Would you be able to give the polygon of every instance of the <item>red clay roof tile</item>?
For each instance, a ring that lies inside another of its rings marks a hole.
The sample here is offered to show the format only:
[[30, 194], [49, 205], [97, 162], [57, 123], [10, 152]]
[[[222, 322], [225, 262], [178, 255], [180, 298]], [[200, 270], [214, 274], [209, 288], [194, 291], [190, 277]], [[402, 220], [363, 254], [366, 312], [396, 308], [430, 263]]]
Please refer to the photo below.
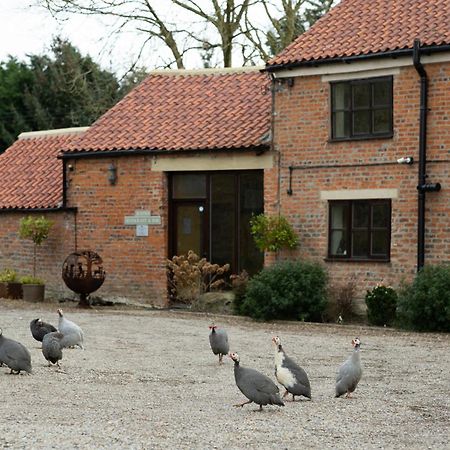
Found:
[[298, 63], [322, 59], [328, 59], [398, 50], [412, 48], [415, 39], [420, 38], [422, 46], [429, 46], [450, 44], [450, 0], [343, 0], [337, 5], [283, 51], [268, 62], [268, 66], [283, 64]]
[[270, 130], [270, 118], [271, 100], [268, 75], [255, 71], [246, 72], [233, 72], [201, 74], [194, 74], [188, 72], [163, 74], [157, 73], [151, 75], [121, 101], [96, 121], [86, 133], [65, 150], [72, 152], [81, 151], [106, 151], [137, 149], [162, 150], [202, 150], [249, 148], [263, 145], [262, 139]]
[[33, 209], [41, 209], [56, 208], [62, 206], [62, 162], [57, 157], [63, 147], [68, 146], [74, 138], [75, 134], [49, 135], [38, 135], [34, 138], [30, 132], [29, 137], [20, 138], [4, 152], [0, 156], [0, 209], [14, 209], [18, 208]]

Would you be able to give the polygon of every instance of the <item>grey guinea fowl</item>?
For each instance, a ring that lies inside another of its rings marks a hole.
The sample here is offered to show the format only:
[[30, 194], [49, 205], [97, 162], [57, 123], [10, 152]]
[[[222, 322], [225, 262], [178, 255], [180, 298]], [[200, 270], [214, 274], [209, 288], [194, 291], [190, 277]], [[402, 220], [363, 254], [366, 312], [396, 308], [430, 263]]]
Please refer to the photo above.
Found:
[[77, 346], [84, 350], [83, 342], [84, 340], [84, 335], [82, 329], [78, 325], [64, 317], [62, 309], [57, 310], [59, 316], [58, 331], [64, 335], [64, 337], [61, 341], [62, 348], [72, 347]]
[[31, 357], [30, 353], [24, 345], [14, 340], [4, 337], [0, 327], [0, 362], [8, 366], [11, 370], [10, 374], [16, 373], [18, 374], [22, 371], [32, 374]]
[[309, 380], [307, 374], [304, 369], [299, 366], [294, 360], [287, 356], [282, 347], [280, 338], [277, 336], [272, 338], [272, 341], [275, 347], [275, 375], [278, 381], [286, 390], [283, 396], [284, 399], [290, 392], [295, 402], [295, 396], [303, 396], [311, 399], [311, 389]]
[[63, 358], [61, 342], [64, 337], [62, 333], [56, 331], [56, 332], [47, 333], [44, 337], [42, 343], [42, 352], [46, 360], [49, 361], [49, 367], [51, 364], [55, 364], [60, 367], [59, 361]]
[[259, 405], [261, 411], [263, 405], [272, 405], [285, 406], [279, 394], [279, 388], [270, 378], [254, 369], [240, 366], [240, 361], [238, 353], [230, 353], [230, 357], [234, 362], [234, 372], [236, 384], [239, 389], [249, 400], [234, 406], [241, 407], [246, 404], [254, 402]]
[[209, 336], [209, 340], [212, 351], [215, 355], [219, 355], [219, 364], [222, 364], [223, 355], [228, 354], [229, 350], [229, 345], [227, 333], [224, 329], [220, 329], [215, 325], [213, 324], [209, 326], [210, 332]]
[[354, 392], [362, 376], [362, 371], [360, 357], [360, 339], [356, 337], [352, 342], [354, 349], [349, 358], [343, 363], [339, 369], [336, 381], [335, 397], [339, 397], [346, 393], [346, 398], [350, 398], [352, 392]]
[[35, 319], [30, 322], [30, 327], [31, 333], [34, 339], [40, 342], [42, 342], [43, 339], [46, 334], [52, 332], [56, 332], [57, 330], [54, 326], [48, 323], [44, 322], [39, 318]]

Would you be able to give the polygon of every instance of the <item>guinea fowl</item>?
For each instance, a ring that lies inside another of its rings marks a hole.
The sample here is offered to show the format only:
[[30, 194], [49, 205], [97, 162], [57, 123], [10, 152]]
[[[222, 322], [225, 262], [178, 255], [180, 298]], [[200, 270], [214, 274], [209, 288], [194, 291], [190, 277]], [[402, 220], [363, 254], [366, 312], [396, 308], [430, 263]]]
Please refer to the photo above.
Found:
[[354, 392], [362, 376], [362, 371], [360, 357], [360, 339], [357, 337], [351, 341], [354, 349], [349, 358], [343, 363], [339, 369], [336, 381], [336, 393], [335, 397], [339, 397], [346, 393], [346, 398], [350, 398], [352, 392]]
[[30, 328], [33, 338], [38, 341], [41, 342], [46, 334], [52, 332], [56, 332], [57, 330], [54, 326], [48, 323], [44, 322], [39, 318], [35, 319], [30, 322]]
[[311, 399], [311, 389], [309, 380], [307, 374], [303, 368], [296, 364], [294, 360], [287, 356], [282, 347], [280, 338], [278, 336], [271, 338], [275, 346], [275, 375], [279, 383], [284, 386], [286, 390], [283, 396], [284, 399], [290, 392], [292, 395], [293, 401], [295, 401], [295, 396], [303, 396]]
[[212, 351], [215, 355], [219, 355], [219, 364], [222, 364], [223, 355], [228, 354], [229, 350], [229, 346], [227, 332], [223, 329], [218, 329], [216, 325], [213, 324], [208, 327], [211, 331], [209, 335], [209, 340]]
[[24, 345], [12, 339], [7, 338], [3, 336], [2, 330], [0, 327], [0, 362], [8, 366], [11, 370], [10, 374], [16, 373], [18, 374], [22, 371], [32, 374], [31, 357], [30, 353]]
[[236, 384], [239, 390], [250, 400], [233, 406], [240, 407], [253, 402], [259, 405], [261, 411], [263, 405], [271, 404], [272, 405], [285, 406], [279, 394], [279, 389], [275, 383], [270, 378], [254, 369], [240, 366], [240, 359], [238, 353], [230, 353], [230, 357], [234, 362], [234, 372]]
[[61, 342], [64, 337], [65, 336], [61, 333], [57, 331], [55, 332], [47, 333], [44, 337], [42, 344], [42, 352], [46, 360], [49, 361], [49, 367], [51, 364], [55, 364], [60, 367], [59, 361], [63, 358]]
[[61, 309], [58, 309], [59, 319], [58, 329], [64, 336], [61, 342], [61, 348], [72, 347], [77, 346], [84, 350], [83, 342], [84, 338], [83, 331], [78, 325], [71, 321], [65, 318]]

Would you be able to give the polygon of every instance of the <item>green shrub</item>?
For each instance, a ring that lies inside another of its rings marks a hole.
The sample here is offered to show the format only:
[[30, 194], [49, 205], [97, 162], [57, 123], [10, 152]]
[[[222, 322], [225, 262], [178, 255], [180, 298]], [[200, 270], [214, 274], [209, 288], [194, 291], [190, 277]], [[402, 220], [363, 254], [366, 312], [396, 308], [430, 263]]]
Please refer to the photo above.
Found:
[[323, 267], [318, 264], [304, 261], [284, 261], [264, 269], [250, 280], [247, 287], [246, 294], [241, 306], [241, 313], [257, 319], [262, 320], [283, 319], [313, 321], [320, 321], [327, 304], [326, 286], [327, 282], [327, 276]]
[[11, 269], [5, 269], [1, 272], [0, 273], [0, 282], [12, 283], [17, 282], [17, 275], [15, 271]]
[[33, 276], [36, 276], [36, 258], [37, 246], [39, 246], [49, 237], [49, 233], [52, 226], [53, 226], [53, 222], [47, 219], [43, 216], [37, 217], [28, 216], [21, 219], [19, 226], [19, 233], [20, 237], [24, 239], [28, 239], [32, 241], [34, 245], [33, 250]]
[[264, 214], [261, 214], [253, 217], [250, 221], [251, 233], [258, 249], [262, 251], [277, 251], [284, 248], [294, 249], [298, 243], [298, 239], [291, 225], [284, 216], [268, 216]]
[[386, 325], [389, 326], [394, 323], [396, 316], [396, 312], [398, 295], [393, 288], [382, 285], [378, 285], [371, 290], [367, 290], [365, 300], [367, 307], [367, 314], [369, 323], [373, 325], [382, 326]]
[[23, 284], [34, 284], [41, 285], [45, 284], [44, 280], [41, 280], [43, 279], [32, 276], [30, 276], [26, 275], [28, 276], [23, 276], [20, 278], [20, 282]]
[[450, 265], [429, 265], [420, 270], [416, 276], [412, 284], [405, 286], [400, 293], [399, 297], [397, 313], [399, 317], [399, 322], [401, 326], [419, 331], [439, 331], [450, 332]]

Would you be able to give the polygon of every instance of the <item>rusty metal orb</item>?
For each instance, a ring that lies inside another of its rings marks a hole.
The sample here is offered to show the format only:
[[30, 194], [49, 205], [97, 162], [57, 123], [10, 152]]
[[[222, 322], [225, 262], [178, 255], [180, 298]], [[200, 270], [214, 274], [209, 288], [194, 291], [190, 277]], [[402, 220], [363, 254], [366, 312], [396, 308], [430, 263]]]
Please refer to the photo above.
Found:
[[67, 287], [73, 291], [83, 296], [87, 296], [101, 287], [105, 279], [106, 274], [103, 268], [103, 262], [101, 257], [95, 252], [88, 250], [84, 250], [71, 253], [66, 259], [63, 264], [62, 273], [62, 277]]

